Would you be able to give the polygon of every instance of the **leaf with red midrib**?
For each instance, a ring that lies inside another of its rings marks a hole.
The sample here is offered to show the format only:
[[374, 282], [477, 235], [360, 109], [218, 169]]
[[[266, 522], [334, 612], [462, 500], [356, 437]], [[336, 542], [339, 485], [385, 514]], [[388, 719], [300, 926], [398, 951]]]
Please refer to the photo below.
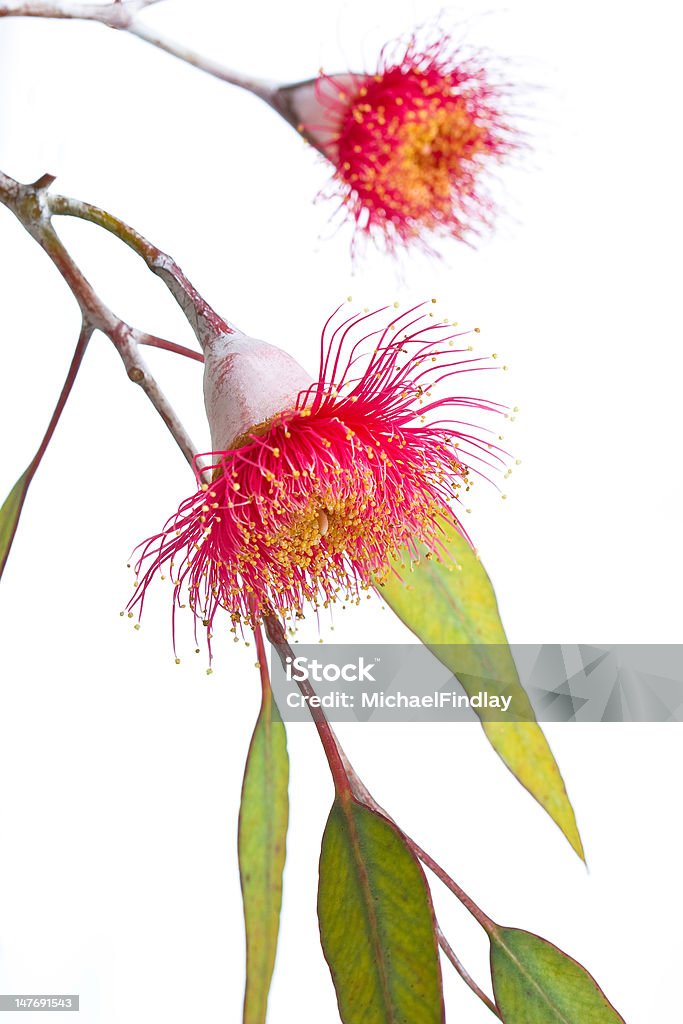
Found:
[[324, 834], [321, 853], [318, 906], [321, 940], [336, 990], [340, 1014], [344, 1024], [443, 1024], [444, 1014], [440, 966], [431, 899], [422, 870], [399, 831], [389, 820], [346, 795], [339, 795], [333, 805]]
[[496, 1002], [505, 1024], [625, 1024], [624, 1020], [607, 999], [595, 980], [580, 964], [549, 942], [532, 933], [512, 928], [496, 927], [490, 932], [492, 977]]

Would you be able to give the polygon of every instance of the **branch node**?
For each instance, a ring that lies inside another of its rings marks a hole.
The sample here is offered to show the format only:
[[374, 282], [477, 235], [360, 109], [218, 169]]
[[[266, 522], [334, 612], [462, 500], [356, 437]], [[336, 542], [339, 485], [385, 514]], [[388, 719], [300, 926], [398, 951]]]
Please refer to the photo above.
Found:
[[151, 271], [156, 272], [160, 270], [171, 272], [174, 268], [173, 260], [166, 254], [157, 249], [152, 256], [148, 257], [148, 266]]
[[27, 187], [39, 191], [47, 191], [56, 180], [56, 176], [49, 173], [44, 173], [34, 182]]

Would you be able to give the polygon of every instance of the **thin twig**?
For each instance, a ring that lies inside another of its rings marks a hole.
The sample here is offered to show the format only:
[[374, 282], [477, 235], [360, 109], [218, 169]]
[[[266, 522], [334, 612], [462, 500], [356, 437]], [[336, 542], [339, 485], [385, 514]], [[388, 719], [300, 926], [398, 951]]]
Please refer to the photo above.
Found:
[[77, 344], [73, 354], [67, 375], [51, 418], [42, 441], [28, 468], [28, 472], [32, 478], [40, 464], [54, 433], [71, 391], [93, 332], [91, 325], [85, 322], [82, 325]]
[[[271, 81], [237, 71], [192, 49], [138, 20], [138, 13], [160, 0], [137, 0], [137, 2], [115, 2], [107, 4], [52, 3], [28, 2], [0, 3], [0, 17], [15, 16], [94, 21], [129, 34], [217, 79], [247, 91], [264, 101], [295, 128], [299, 128], [299, 119], [292, 107], [288, 88]], [[314, 139], [309, 139], [316, 148], [321, 149]]]
[[199, 293], [173, 259], [122, 220], [92, 204], [60, 195], [46, 194], [46, 200], [49, 214], [56, 216], [68, 216], [84, 220], [97, 225], [113, 234], [136, 252], [155, 275], [161, 278], [180, 306], [191, 325], [203, 350], [219, 336], [234, 333], [234, 328], [219, 315]]
[[128, 29], [136, 16], [140, 11], [160, 1], [158, 0], [127, 0], [103, 4], [91, 4], [64, 2], [45, 3], [41, 2], [18, 2], [0, 3], [0, 16], [17, 16], [54, 19], [69, 19], [95, 21], [115, 29]]
[[413, 852], [439, 879], [454, 894], [486, 932], [490, 935], [496, 929], [496, 925], [442, 867], [416, 843], [410, 837], [406, 836], [406, 841]]
[[160, 0], [133, 0], [133, 2], [117, 2], [102, 4], [24, 2], [0, 3], [0, 17], [23, 17], [96, 21], [110, 28], [124, 31], [216, 78], [250, 92], [272, 105], [278, 90], [278, 84], [232, 70], [221, 63], [199, 53], [138, 20], [138, 13]]
[[262, 691], [262, 703], [269, 702], [272, 700], [272, 692], [268, 667], [268, 662], [263, 635], [263, 631], [260, 623], [255, 623], [253, 629], [253, 633], [257, 655]]
[[[11, 210], [27, 231], [48, 255], [68, 285], [80, 308], [84, 327], [92, 333], [97, 329], [110, 338], [119, 353], [130, 380], [142, 388], [167, 426], [186, 459], [192, 466], [197, 450], [176, 413], [159, 386], [140, 353], [141, 340], [139, 332], [113, 313], [99, 297], [72, 258], [54, 229], [51, 219], [52, 212], [47, 191], [54, 179], [47, 175], [30, 185], [23, 185], [0, 171], [0, 201]], [[194, 291], [171, 259], [157, 249], [152, 259], [159, 267], [165, 258], [169, 277], [175, 284], [175, 292], [165, 277], [167, 285], [182, 306], [182, 297], [190, 302]], [[217, 335], [224, 322], [214, 314], [218, 322], [211, 322], [201, 306], [195, 321], [201, 324], [206, 344], [211, 329]], [[138, 238], [142, 244], [145, 239], [132, 233], [122, 239], [130, 245]], [[111, 224], [127, 227], [111, 217]], [[71, 201], [65, 199], [65, 211], [69, 209]], [[85, 213], [88, 209], [87, 204], [82, 204]]]
[[186, 347], [159, 337], [138, 330], [138, 343], [146, 346], [168, 351], [172, 353], [181, 355], [204, 364], [204, 356], [200, 353]]
[[467, 971], [451, 947], [437, 922], [436, 928], [437, 938], [440, 946], [446, 956], [461, 978], [488, 1008], [495, 1015], [500, 1018], [500, 1012], [489, 996], [485, 993]]
[[220, 80], [250, 92], [271, 105], [275, 105], [275, 96], [278, 90], [278, 84], [238, 72], [187, 47], [183, 44], [136, 20], [126, 27], [128, 33]]
[[38, 449], [22, 477], [23, 484], [14, 521], [10, 529], [10, 534], [3, 547], [3, 553], [0, 559], [0, 577], [2, 576], [12, 545], [25, 499], [30, 485], [50, 442], [70, 394], [93, 331], [92, 327], [84, 322], [81, 329], [67, 375], [54, 410], [43, 438]]
[[[341, 797], [346, 799], [352, 796], [352, 787], [347, 771], [343, 753], [322, 708], [311, 703], [310, 698], [316, 695], [308, 680], [297, 678], [297, 684], [302, 694], [307, 699], [307, 706], [318, 732], [330, 768], [337, 793]], [[275, 614], [264, 614], [264, 623], [268, 639], [277, 652], [284, 668], [287, 664], [287, 659], [293, 659], [294, 655], [286, 637], [284, 627]]]

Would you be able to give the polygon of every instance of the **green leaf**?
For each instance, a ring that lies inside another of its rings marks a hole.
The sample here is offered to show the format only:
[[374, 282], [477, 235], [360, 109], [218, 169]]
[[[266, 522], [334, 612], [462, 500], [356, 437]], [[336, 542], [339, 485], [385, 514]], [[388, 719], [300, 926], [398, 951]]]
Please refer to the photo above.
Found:
[[282, 894], [282, 878], [286, 854], [286, 838], [288, 822], [288, 784], [289, 766], [285, 728], [271, 694], [266, 692], [250, 745], [245, 771], [239, 820], [238, 849], [246, 933], [247, 971], [243, 1018], [244, 1024], [263, 1024], [266, 1019], [267, 1001], [276, 955]]
[[[583, 858], [583, 849], [574, 814], [560, 771], [520, 681], [501, 621], [494, 590], [486, 571], [466, 539], [444, 520], [444, 543], [447, 553], [439, 559], [422, 557], [411, 570], [404, 566], [395, 566], [401, 578], [393, 577], [381, 587], [381, 596], [402, 620], [455, 675], [468, 693], [479, 692], [485, 680], [498, 680], [499, 693], [511, 695], [510, 715], [522, 721], [487, 721], [483, 715], [482, 725], [490, 743], [514, 775], [556, 822], [578, 855]], [[462, 671], [464, 657], [453, 650], [454, 645], [470, 645], [468, 673]]]
[[505, 1024], [625, 1024], [624, 1020], [609, 1002], [591, 975], [577, 962], [550, 943], [534, 934], [517, 929], [496, 927], [491, 934], [491, 964], [495, 998]]
[[340, 795], [334, 803], [325, 830], [321, 851], [318, 909], [322, 946], [335, 984], [341, 1018], [344, 1024], [442, 1024], [444, 1016], [441, 976], [432, 905], [424, 874], [396, 827], [383, 816], [357, 803], [350, 796]]
[[33, 474], [27, 469], [13, 487], [0, 510], [0, 579], [4, 570], [17, 527], [27, 491]]

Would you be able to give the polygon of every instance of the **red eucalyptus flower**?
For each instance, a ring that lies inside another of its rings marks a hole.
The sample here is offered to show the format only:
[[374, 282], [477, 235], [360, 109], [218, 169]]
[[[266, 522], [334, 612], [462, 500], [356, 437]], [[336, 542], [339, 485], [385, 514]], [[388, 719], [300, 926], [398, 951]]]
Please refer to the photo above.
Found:
[[380, 311], [328, 320], [322, 333], [320, 371], [314, 383], [284, 351], [238, 334], [227, 336], [205, 362], [205, 394], [213, 445], [209, 483], [197, 469], [198, 490], [183, 502], [161, 532], [145, 542], [135, 571], [141, 576], [131, 606], [141, 605], [154, 574], [168, 569], [176, 588], [174, 614], [186, 585], [191, 609], [211, 634], [216, 613], [225, 609], [234, 624], [251, 623], [268, 608], [285, 617], [302, 615], [306, 603], [325, 606], [339, 599], [356, 600], [361, 592], [389, 578], [391, 563], [406, 549], [417, 556], [420, 543], [439, 554], [442, 518], [458, 525], [452, 505], [469, 486], [470, 469], [502, 461], [497, 447], [482, 439], [475, 425], [458, 417], [473, 411], [501, 408], [484, 399], [467, 395], [435, 397], [433, 388], [488, 361], [474, 356], [448, 323], [438, 323], [416, 308], [393, 318], [385, 327], [373, 328]]
[[383, 50], [376, 73], [319, 76], [316, 80], [281, 91], [284, 98], [300, 122], [300, 129], [335, 166], [335, 190], [362, 233], [383, 236], [390, 250], [431, 232], [463, 239], [475, 235], [490, 223], [494, 206], [485, 185], [486, 170], [507, 155], [517, 144], [516, 134], [507, 121], [503, 106], [503, 90], [478, 58], [462, 55], [446, 35], [423, 49], [414, 36], [397, 57], [395, 48]]

